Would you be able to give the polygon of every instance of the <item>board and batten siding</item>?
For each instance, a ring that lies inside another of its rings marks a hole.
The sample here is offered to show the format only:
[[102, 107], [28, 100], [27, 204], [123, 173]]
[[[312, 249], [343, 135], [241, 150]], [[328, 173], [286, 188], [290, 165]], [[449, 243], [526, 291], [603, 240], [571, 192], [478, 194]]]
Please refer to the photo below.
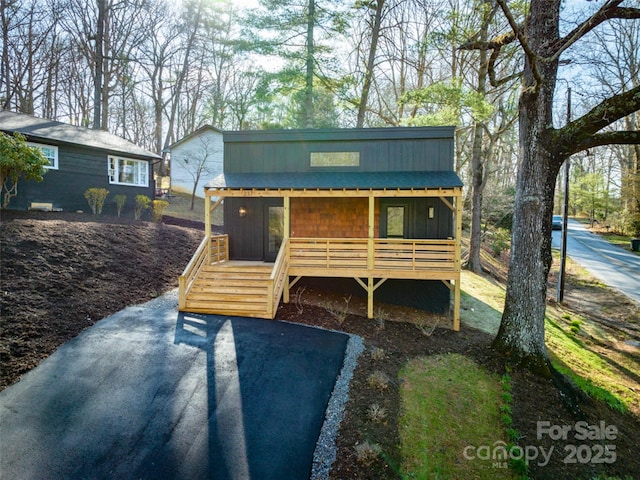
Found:
[[[409, 127], [405, 128], [362, 129], [329, 130], [224, 132], [224, 172], [229, 173], [273, 173], [282, 172], [301, 173], [318, 170], [329, 171], [334, 170], [372, 172], [399, 171], [450, 171], [454, 170], [453, 159], [453, 127]], [[312, 167], [310, 162], [311, 152], [358, 152], [360, 158], [359, 167]]]

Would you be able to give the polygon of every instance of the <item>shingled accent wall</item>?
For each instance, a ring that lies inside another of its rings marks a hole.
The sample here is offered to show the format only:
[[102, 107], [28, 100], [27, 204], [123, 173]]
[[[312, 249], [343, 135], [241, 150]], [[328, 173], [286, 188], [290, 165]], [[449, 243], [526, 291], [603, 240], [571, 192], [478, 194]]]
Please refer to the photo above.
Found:
[[[291, 237], [340, 238], [368, 238], [368, 198], [291, 198]], [[379, 203], [376, 199], [375, 208], [375, 225], [374, 236], [379, 236]]]

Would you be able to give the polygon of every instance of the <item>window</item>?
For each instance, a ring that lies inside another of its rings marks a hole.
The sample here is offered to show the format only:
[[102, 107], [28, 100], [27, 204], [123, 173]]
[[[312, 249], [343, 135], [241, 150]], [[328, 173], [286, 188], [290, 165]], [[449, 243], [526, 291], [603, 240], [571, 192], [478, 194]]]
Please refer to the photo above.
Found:
[[405, 234], [404, 230], [405, 222], [405, 208], [402, 206], [388, 206], [387, 209], [387, 238], [404, 238]]
[[119, 184], [137, 186], [148, 186], [148, 162], [144, 161], [118, 157], [108, 156], [108, 168], [109, 182], [112, 184]]
[[310, 152], [310, 167], [358, 167], [360, 164], [360, 157], [359, 152]]
[[58, 146], [53, 146], [27, 142], [27, 146], [40, 150], [44, 157], [49, 160], [49, 165], [44, 167], [50, 169], [58, 169]]

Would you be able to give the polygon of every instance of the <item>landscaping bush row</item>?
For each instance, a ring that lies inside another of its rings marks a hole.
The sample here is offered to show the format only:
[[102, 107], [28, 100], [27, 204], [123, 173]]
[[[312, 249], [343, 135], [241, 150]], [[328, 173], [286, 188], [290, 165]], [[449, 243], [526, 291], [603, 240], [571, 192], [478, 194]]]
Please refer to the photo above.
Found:
[[[135, 198], [134, 218], [139, 221], [146, 210], [151, 209], [151, 217], [154, 222], [161, 222], [164, 210], [170, 204], [165, 200], [151, 200], [148, 196], [138, 194]], [[104, 188], [90, 188], [85, 191], [84, 196], [94, 215], [101, 215], [106, 199], [109, 194], [108, 190]], [[113, 201], [116, 205], [117, 218], [119, 218], [123, 208], [127, 201], [126, 195], [122, 194], [114, 195]]]

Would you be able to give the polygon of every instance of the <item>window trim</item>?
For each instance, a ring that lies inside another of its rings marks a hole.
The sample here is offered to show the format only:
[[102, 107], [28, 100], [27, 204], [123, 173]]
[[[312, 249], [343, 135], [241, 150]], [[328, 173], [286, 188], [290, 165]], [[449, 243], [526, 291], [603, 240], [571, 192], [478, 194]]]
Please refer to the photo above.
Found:
[[47, 148], [52, 149], [54, 154], [53, 159], [53, 164], [45, 165], [44, 167], [45, 169], [58, 170], [59, 168], [58, 147], [54, 145], [32, 142], [26, 142], [27, 146], [38, 149], [47, 159], [51, 160], [51, 157], [44, 155], [43, 148]]
[[[107, 158], [107, 172], [109, 180], [109, 184], [137, 187], [149, 187], [149, 161], [113, 155], [109, 155]], [[140, 165], [144, 165], [144, 172], [142, 172], [144, 177], [144, 182], [136, 183], [120, 181], [118, 179], [117, 172], [120, 172], [120, 161], [133, 162], [137, 165], [138, 172], [138, 176], [140, 176]], [[115, 163], [115, 168], [111, 168], [112, 159]]]

